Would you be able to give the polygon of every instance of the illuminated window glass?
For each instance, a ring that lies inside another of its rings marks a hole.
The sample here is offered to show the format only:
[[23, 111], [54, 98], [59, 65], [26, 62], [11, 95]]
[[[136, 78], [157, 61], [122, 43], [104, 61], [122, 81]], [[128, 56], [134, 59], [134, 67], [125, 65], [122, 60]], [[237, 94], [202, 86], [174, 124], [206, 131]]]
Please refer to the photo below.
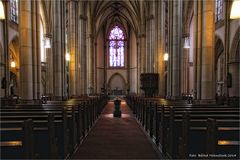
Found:
[[110, 67], [124, 67], [124, 35], [122, 30], [117, 26], [115, 26], [111, 31], [109, 37], [109, 61]]
[[216, 0], [215, 3], [215, 22], [217, 22], [223, 19], [223, 0]]
[[18, 0], [10, 0], [10, 17], [13, 22], [18, 23]]

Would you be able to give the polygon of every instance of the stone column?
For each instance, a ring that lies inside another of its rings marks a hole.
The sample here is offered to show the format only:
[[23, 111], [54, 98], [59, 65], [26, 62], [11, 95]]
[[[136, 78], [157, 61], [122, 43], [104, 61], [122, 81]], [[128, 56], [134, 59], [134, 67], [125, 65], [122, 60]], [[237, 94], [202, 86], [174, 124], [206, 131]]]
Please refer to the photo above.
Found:
[[86, 16], [84, 17], [82, 18], [84, 18], [81, 22], [82, 31], [81, 46], [82, 50], [81, 48], [81, 65], [82, 69], [81, 74], [81, 80], [82, 92], [83, 94], [87, 94], [87, 70], [86, 55], [87, 51], [86, 53], [86, 20], [87, 20]]
[[214, 62], [214, 45], [215, 29], [214, 12], [215, 6], [215, 2], [211, 0], [207, 0], [203, 1], [203, 25], [204, 29], [202, 35], [203, 33], [202, 46], [202, 67], [201, 65], [202, 70], [202, 74], [201, 85], [202, 83], [201, 90], [202, 90], [201, 95], [201, 99], [205, 100], [205, 99], [209, 100], [210, 99], [215, 99], [215, 89]]
[[143, 32], [139, 35], [138, 36], [138, 43], [139, 41], [138, 50], [138, 64], [139, 62], [138, 66], [139, 70], [138, 68], [138, 94], [140, 94], [142, 90], [139, 88], [141, 87], [140, 78], [141, 73], [146, 73], [147, 69], [146, 71], [146, 37], [145, 32]]
[[151, 37], [150, 26], [151, 28], [150, 21], [150, 15], [148, 15], [148, 17], [146, 19], [146, 46], [145, 57], [144, 61], [145, 60], [146, 69], [146, 73], [150, 73], [151, 63], [151, 61], [150, 63], [152, 55], [151, 50]]
[[172, 75], [172, 98], [175, 99], [180, 97], [180, 75], [181, 70], [180, 69], [181, 48], [181, 26], [182, 28], [181, 19], [182, 15], [181, 10], [181, 1], [174, 1], [172, 2], [173, 8], [172, 12], [173, 14], [173, 22], [172, 27], [173, 25], [172, 32], [172, 45], [171, 43], [172, 50], [170, 58], [171, 58], [172, 66], [172, 71], [171, 69]]
[[92, 26], [93, 28], [92, 22], [91, 7], [89, 2], [88, 6], [87, 19], [87, 50], [86, 60], [87, 62], [87, 93], [91, 93], [93, 89], [94, 82], [94, 73], [93, 71], [95, 66], [94, 65], [93, 60], [94, 48], [93, 50], [94, 44], [93, 37], [93, 33]]
[[155, 72], [159, 73], [159, 95], [165, 95], [165, 88], [168, 86], [165, 86], [165, 63], [166, 63], [163, 58], [164, 54], [164, 37], [163, 39], [164, 31], [164, 24], [165, 26], [164, 19], [164, 14], [163, 14], [165, 10], [163, 8], [163, 1], [158, 1], [156, 7], [156, 16], [157, 14], [156, 21], [156, 30], [155, 28], [156, 34], [154, 35], [158, 35], [156, 37], [156, 41], [157, 43], [155, 44], [156, 48], [155, 54], [156, 54], [155, 62], [156, 66], [155, 68]]
[[85, 47], [86, 43], [86, 39], [85, 34], [86, 36], [85, 29], [85, 22], [87, 18], [84, 15], [84, 9], [83, 2], [79, 2], [79, 17], [78, 21], [79, 25], [78, 30], [79, 43], [78, 41], [79, 49], [79, 62], [80, 66], [79, 71], [79, 86], [80, 94], [86, 94], [85, 87], [86, 89], [86, 75], [85, 77], [86, 71], [86, 52]]
[[64, 70], [63, 65], [64, 67], [63, 62], [64, 51], [62, 48], [62, 40], [63, 34], [65, 34], [66, 33], [62, 31], [62, 21], [64, 17], [62, 17], [62, 15], [61, 6], [66, 2], [62, 1], [53, 1], [53, 41], [53, 65], [53, 89], [54, 99], [59, 100], [61, 100], [63, 97], [63, 72]]
[[[169, 98], [172, 94], [172, 88], [171, 84], [172, 84], [171, 82], [172, 78], [171, 63], [172, 55], [170, 54], [172, 51], [172, 47], [170, 47], [170, 46], [172, 42], [171, 40], [172, 40], [171, 36], [172, 34], [171, 29], [172, 31], [172, 16], [170, 16], [170, 14], [172, 10], [172, 4], [171, 6], [172, 2], [170, 1], [164, 3], [165, 8], [169, 11], [167, 12], [169, 13], [165, 14], [164, 18], [167, 19], [168, 24], [167, 27], [167, 33], [165, 33], [165, 39], [167, 40], [167, 46], [165, 43], [165, 52], [167, 52], [169, 56], [168, 61], [164, 63], [166, 63], [166, 67], [167, 73], [166, 71], [167, 77], [167, 83], [166, 81], [167, 87], [167, 98]], [[165, 32], [165, 30], [163, 31]], [[165, 26], [164, 27], [165, 29]]]
[[39, 1], [32, 1], [32, 44], [33, 68], [33, 99], [37, 102], [39, 103], [40, 101], [41, 95], [40, 95], [41, 77], [41, 61], [40, 42], [40, 14], [39, 10], [40, 8]]
[[140, 42], [139, 49], [141, 60], [141, 71], [139, 72], [144, 73], [146, 72], [146, 37], [145, 33], [143, 33], [138, 36], [140, 37], [138, 37]]
[[189, 58], [188, 60], [189, 54], [189, 49], [187, 49], [183, 48], [182, 52], [181, 61], [181, 74], [182, 72], [181, 77], [181, 93], [185, 93], [189, 92], [188, 87], [188, 82], [189, 84], [188, 79], [189, 75], [188, 74], [189, 70], [188, 72], [188, 66]]
[[155, 7], [157, 7], [157, 4], [154, 0], [152, 3], [151, 1], [150, 10], [151, 14], [149, 18], [151, 19], [149, 20], [150, 26], [150, 60], [149, 65], [151, 74], [152, 73], [156, 73], [157, 66], [156, 59], [157, 58], [156, 53], [157, 55], [156, 50], [156, 45], [157, 31], [155, 30], [157, 23], [156, 24], [157, 18], [156, 20], [157, 14], [156, 16], [156, 11]]
[[[147, 72], [146, 71], [146, 57], [147, 59], [146, 52], [146, 29], [145, 31], [146, 27], [145, 18], [143, 14], [141, 14], [140, 30], [140, 34], [138, 36], [139, 41], [138, 39], [139, 43], [140, 41], [139, 48], [140, 64], [141, 64], [140, 67], [140, 74], [143, 73]], [[144, 12], [143, 1], [140, 1], [140, 9], [142, 13]], [[139, 76], [139, 81], [140, 79], [140, 75]]]
[[194, 21], [195, 29], [194, 33], [195, 37], [195, 51], [194, 49], [195, 60], [194, 64], [195, 68], [195, 81], [195, 88], [197, 96], [197, 99], [199, 99], [203, 101], [206, 100], [211, 100], [215, 99], [215, 89], [214, 58], [214, 34], [215, 30], [214, 13], [215, 2], [210, 0], [206, 0], [204, 1], [196, 1], [195, 4], [195, 10]]
[[31, 15], [32, 9], [32, 1], [19, 1], [20, 3], [19, 7], [20, 13], [19, 21], [20, 45], [20, 78], [21, 90], [20, 95], [23, 102], [31, 102], [33, 99], [33, 58], [32, 51], [33, 53], [32, 46], [32, 35], [33, 37], [32, 30], [32, 13]]
[[[140, 73], [141, 69], [141, 60], [140, 51], [139, 42], [139, 38], [137, 38], [137, 42], [136, 46], [137, 44], [136, 50], [137, 48], [137, 88], [136, 93], [139, 94], [140, 92], [140, 77], [141, 71]], [[129, 81], [129, 85], [132, 85], [130, 83]]]
[[[227, 87], [227, 77], [228, 73], [230, 70], [230, 68], [229, 68], [231, 65], [232, 64], [228, 65], [229, 59], [228, 55], [229, 55], [230, 35], [229, 36], [230, 26], [230, 15], [229, 17], [231, 9], [230, 7], [231, 1], [225, 1], [225, 10], [224, 27], [225, 31], [224, 48], [225, 60], [224, 75], [225, 73], [224, 82], [224, 92], [227, 98], [228, 97], [231, 95], [229, 94], [230, 88]], [[234, 87], [239, 93], [239, 84], [235, 86], [237, 86], [238, 87]], [[238, 81], [235, 82], [239, 83], [239, 79]], [[239, 73], [238, 71], [234, 73]], [[238, 96], [240, 95], [238, 94], [237, 94]]]
[[[4, 65], [1, 70], [1, 81], [4, 77], [5, 78], [5, 82], [6, 86], [2, 87], [4, 88], [4, 94], [1, 88], [1, 97], [3, 97], [7, 98], [10, 94], [10, 87], [9, 89], [10, 79], [9, 56], [9, 29], [8, 25], [9, 21], [8, 22], [9, 17], [8, 13], [9, 13], [6, 9], [4, 10], [5, 14], [5, 20], [1, 21], [3, 22], [1, 23], [3, 28], [0, 28], [2, 33], [0, 33], [4, 36], [2, 37], [4, 41], [3, 42], [3, 48], [1, 56], [1, 61]], [[4, 8], [8, 8], [9, 4], [9, 2], [7, 1], [2, 1]]]
[[68, 40], [70, 55], [70, 77], [69, 81], [70, 85], [70, 89], [69, 91], [70, 93], [70, 97], [73, 96], [77, 95], [77, 91], [76, 93], [77, 87], [77, 80], [78, 62], [77, 44], [76, 42], [77, 42], [76, 21], [76, 15], [77, 3], [75, 0], [71, 0], [69, 6], [69, 13], [70, 15], [68, 20], [69, 22], [68, 36], [69, 42]]
[[[46, 63], [47, 61], [46, 66], [46, 94], [49, 96], [53, 96], [53, 54], [52, 50], [53, 52], [52, 48], [47, 48], [46, 51]], [[50, 37], [53, 37], [48, 34], [46, 34], [46, 37], [52, 38]]]
[[[198, 9], [202, 7], [202, 3], [199, 3], [197, 0], [194, 4], [194, 18], [193, 16], [194, 24], [194, 67], [193, 65], [194, 73], [194, 99], [200, 99], [200, 83], [199, 79], [200, 79], [199, 73], [200, 73], [199, 63], [198, 61], [201, 56], [198, 55], [200, 54], [201, 50], [201, 24], [201, 9]], [[198, 57], [199, 56], [199, 59]]]

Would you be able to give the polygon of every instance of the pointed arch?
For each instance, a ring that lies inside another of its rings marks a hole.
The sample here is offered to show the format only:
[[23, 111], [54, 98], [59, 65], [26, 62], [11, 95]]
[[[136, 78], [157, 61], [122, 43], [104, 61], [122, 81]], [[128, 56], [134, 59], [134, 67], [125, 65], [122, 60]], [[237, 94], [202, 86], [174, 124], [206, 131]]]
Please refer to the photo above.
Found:
[[219, 57], [224, 51], [224, 47], [223, 42], [219, 36], [215, 35], [215, 61], [216, 59], [216, 62]]
[[121, 74], [117, 72], [113, 74], [109, 79], [107, 84], [107, 88], [111, 90], [120, 90], [125, 91], [126, 89], [126, 84], [127, 84], [125, 79], [122, 74]]
[[240, 50], [240, 27], [238, 27], [238, 28], [233, 39], [233, 40], [230, 51], [229, 56], [229, 61], [232, 62], [237, 62], [235, 61], [239, 62], [240, 60], [239, 54]]

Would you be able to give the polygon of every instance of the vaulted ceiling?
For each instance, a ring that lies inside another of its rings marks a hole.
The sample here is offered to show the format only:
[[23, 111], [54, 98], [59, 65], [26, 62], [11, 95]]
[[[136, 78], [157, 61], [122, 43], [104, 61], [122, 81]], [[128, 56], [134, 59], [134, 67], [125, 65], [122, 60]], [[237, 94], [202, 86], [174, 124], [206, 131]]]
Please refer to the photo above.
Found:
[[119, 23], [123, 25], [126, 31], [129, 25], [136, 33], [139, 32], [140, 28], [141, 20], [144, 12], [142, 12], [144, 3], [144, 1], [123, 0], [118, 1], [116, 0], [112, 0], [110, 1], [90, 1], [91, 5], [92, 12], [94, 25], [95, 26], [94, 30], [95, 30], [97, 34], [98, 32], [104, 25], [107, 31], [110, 26], [115, 23]]
[[[135, 33], [139, 33], [141, 24], [144, 23], [145, 14], [145, 10], [147, 2], [143, 1], [135, 0], [101, 0], [103, 1], [97, 0], [88, 0], [82, 1], [82, 0], [78, 2], [81, 2], [85, 4], [85, 14], [89, 8], [91, 14], [93, 27], [93, 31], [97, 34], [102, 27], [103, 27], [107, 30], [112, 24], [116, 23], [120, 23], [124, 27], [125, 31], [127, 31], [129, 26], [130, 27], [131, 27]], [[44, 0], [42, 0], [40, 6], [40, 10], [44, 23], [45, 21], [44, 27], [47, 32], [51, 32], [52, 28], [51, 29], [52, 20], [51, 13], [52, 1]]]

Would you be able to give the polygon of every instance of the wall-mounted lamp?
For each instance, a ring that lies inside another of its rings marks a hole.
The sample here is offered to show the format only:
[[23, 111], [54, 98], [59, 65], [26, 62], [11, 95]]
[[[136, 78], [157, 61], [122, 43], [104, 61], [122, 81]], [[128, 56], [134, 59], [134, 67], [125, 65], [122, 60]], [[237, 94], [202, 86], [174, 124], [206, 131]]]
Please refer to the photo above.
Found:
[[66, 60], [66, 61], [70, 61], [70, 54], [68, 53], [66, 53], [66, 58], [65, 56]]
[[44, 42], [44, 47], [47, 48], [51, 48], [51, 42], [49, 37], [45, 37]]
[[4, 8], [2, 1], [0, 0], [0, 20], [4, 20], [5, 19], [5, 15]]
[[168, 61], [169, 56], [168, 53], [165, 53], [164, 56], [164, 61]]
[[230, 16], [230, 19], [239, 19], [240, 17], [240, 0], [234, 0], [232, 4]]
[[185, 37], [184, 46], [185, 50], [186, 49], [190, 48], [189, 37]]
[[10, 67], [13, 68], [17, 67], [16, 66], [16, 64], [14, 60], [12, 61], [11, 62]]

